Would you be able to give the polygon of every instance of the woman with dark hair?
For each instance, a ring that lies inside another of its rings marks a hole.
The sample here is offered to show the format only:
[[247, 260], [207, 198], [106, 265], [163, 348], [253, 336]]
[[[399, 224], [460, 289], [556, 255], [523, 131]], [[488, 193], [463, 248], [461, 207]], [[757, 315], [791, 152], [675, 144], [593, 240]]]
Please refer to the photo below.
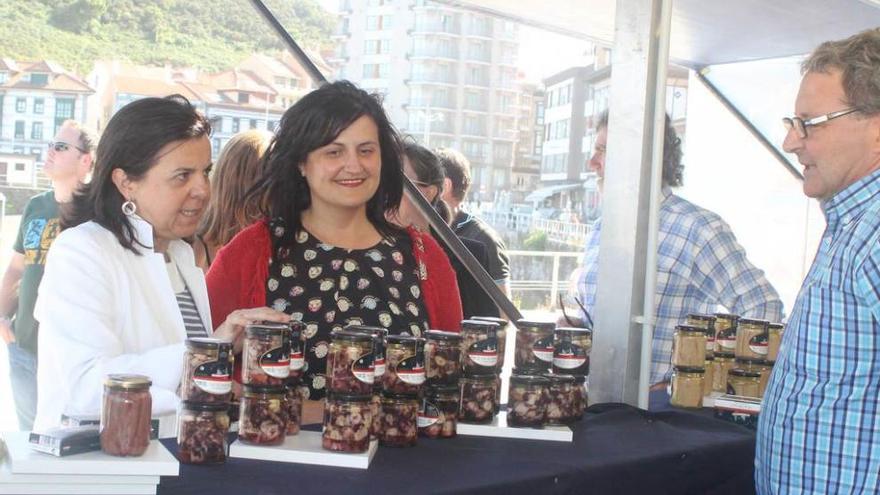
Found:
[[140, 374], [150, 376], [153, 414], [173, 420], [160, 425], [160, 435], [173, 429], [184, 351], [184, 339], [190, 336], [212, 336], [229, 340], [239, 347], [242, 326], [257, 320], [290, 321], [288, 316], [265, 307], [231, 312], [216, 329], [212, 326], [204, 275], [195, 264], [191, 248], [183, 239], [194, 233], [210, 197], [208, 175], [211, 165], [210, 124], [183, 96], [163, 98], [146, 98], [126, 105], [110, 119], [98, 145], [92, 181], [80, 187], [62, 221], [63, 232], [56, 239], [49, 254], [34, 314], [39, 323], [38, 402], [35, 431], [59, 425], [62, 414], [99, 414], [105, 376], [111, 373]]
[[[397, 210], [402, 194], [402, 172], [399, 140], [377, 99], [346, 81], [325, 85], [303, 97], [283, 115], [275, 137], [266, 154], [264, 174], [250, 196], [264, 207], [265, 219], [245, 229], [220, 251], [206, 276], [214, 320], [222, 320], [228, 312], [239, 306], [268, 304], [305, 323], [306, 359], [305, 383], [311, 400], [324, 397], [326, 357], [331, 330], [356, 323], [387, 328], [391, 334], [419, 334], [430, 328], [457, 331], [462, 317], [455, 276], [445, 255], [432, 238], [412, 229], [404, 230], [386, 221], [385, 213]], [[306, 420], [321, 418], [308, 415], [318, 407], [313, 403], [307, 407]]]

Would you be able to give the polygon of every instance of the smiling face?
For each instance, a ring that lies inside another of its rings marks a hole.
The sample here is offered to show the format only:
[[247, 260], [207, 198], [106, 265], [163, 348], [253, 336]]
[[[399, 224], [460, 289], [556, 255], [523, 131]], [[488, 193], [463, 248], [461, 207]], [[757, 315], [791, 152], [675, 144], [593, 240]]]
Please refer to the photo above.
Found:
[[198, 138], [172, 142], [163, 147], [158, 154], [158, 160], [141, 179], [135, 181], [129, 180], [121, 169], [114, 170], [113, 179], [123, 196], [137, 204], [137, 215], [152, 225], [156, 252], [163, 252], [170, 241], [187, 237], [194, 234], [210, 199], [210, 190], [208, 177], [211, 166], [211, 148], [208, 136]]
[[375, 195], [380, 183], [381, 164], [381, 151], [379, 143], [378, 129], [374, 121], [368, 116], [362, 116], [341, 132], [331, 143], [310, 152], [300, 169], [309, 187], [311, 195], [311, 208], [317, 214], [328, 209], [366, 209], [366, 203]]
[[[830, 198], [851, 184], [880, 168], [880, 114], [869, 117], [857, 112], [807, 128], [807, 138], [800, 138], [793, 129], [787, 133], [783, 145], [785, 151], [796, 154], [800, 163], [804, 166], [804, 176], [803, 189], [806, 196], [823, 200]], [[842, 83], [842, 73], [838, 70], [832, 69], [829, 73], [807, 72], [802, 81], [795, 105], [796, 116], [805, 120], [851, 107], [847, 100]]]

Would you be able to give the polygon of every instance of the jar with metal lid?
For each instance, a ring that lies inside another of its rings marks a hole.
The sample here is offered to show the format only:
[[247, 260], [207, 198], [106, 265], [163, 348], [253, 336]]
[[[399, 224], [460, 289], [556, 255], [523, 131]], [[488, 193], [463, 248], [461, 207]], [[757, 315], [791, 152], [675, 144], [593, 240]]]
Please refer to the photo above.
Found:
[[592, 331], [584, 328], [574, 328], [560, 327], [554, 331], [554, 351], [552, 369], [554, 373], [576, 375], [589, 375], [589, 359], [592, 343]]
[[706, 330], [700, 327], [685, 325], [676, 325], [673, 335], [672, 356], [672, 365], [680, 367], [703, 367], [706, 353]]
[[576, 404], [576, 415], [574, 419], [578, 420], [582, 419], [584, 413], [588, 405], [588, 392], [586, 384], [586, 376], [575, 376], [574, 393], [577, 401]]
[[576, 414], [574, 400], [573, 390], [575, 381], [573, 376], [569, 375], [546, 374], [542, 376], [549, 378], [548, 391], [548, 395], [545, 418], [547, 424], [556, 425], [561, 425], [571, 421]]
[[756, 371], [750, 371], [740, 368], [733, 368], [728, 373], [727, 394], [758, 398], [760, 386], [760, 373]]
[[327, 357], [326, 369], [327, 391], [355, 394], [371, 394], [375, 378], [375, 374], [373, 358], [374, 340], [372, 334], [346, 330], [333, 330], [331, 334], [331, 341]]
[[405, 335], [389, 335], [386, 339], [386, 373], [382, 376], [383, 392], [398, 394], [407, 394], [414, 395], [418, 394], [426, 378], [425, 371], [424, 342], [423, 338]]
[[677, 367], [673, 370], [670, 387], [670, 405], [685, 408], [701, 408], [703, 402], [704, 372], [703, 368], [695, 367]]
[[219, 339], [207, 338], [190, 338], [185, 341], [184, 363], [180, 395], [182, 400], [186, 400], [204, 403], [224, 403], [229, 401], [232, 389], [232, 380], [231, 376], [232, 364], [231, 350], [232, 346], [231, 342]]
[[499, 326], [496, 330], [496, 334], [498, 357], [496, 367], [497, 372], [500, 372], [504, 366], [505, 360], [506, 345], [508, 332], [507, 330], [511, 322], [502, 318], [483, 316], [472, 316], [470, 320], [486, 321], [495, 323]]
[[474, 375], [464, 374], [460, 382], [459, 421], [465, 423], [482, 424], [491, 423], [497, 410], [496, 399], [497, 380], [495, 374], [485, 375]]
[[457, 385], [461, 375], [461, 358], [462, 336], [456, 333], [432, 330], [426, 332], [426, 340], [424, 349], [425, 355], [425, 367], [426, 379], [429, 384], [438, 384]]
[[765, 361], [736, 360], [734, 367], [740, 369], [758, 374], [759, 376], [757, 397], [762, 398], [768, 382], [770, 374], [772, 370], [772, 366]]
[[291, 321], [289, 325], [290, 331], [290, 344], [289, 373], [288, 378], [296, 380], [302, 379], [304, 372], [305, 364], [304, 343], [304, 334], [305, 326], [302, 322], [296, 321]]
[[496, 372], [499, 354], [498, 349], [497, 331], [499, 327], [498, 323], [482, 320], [463, 320], [461, 324], [462, 370], [470, 374], [492, 374]]
[[736, 359], [757, 361], [766, 359], [768, 348], [768, 328], [769, 322], [765, 320], [740, 318], [737, 323], [736, 346], [735, 353]]
[[284, 442], [287, 429], [288, 417], [288, 412], [285, 401], [286, 397], [286, 391], [284, 386], [268, 385], [244, 385], [239, 417], [239, 439], [245, 443], [264, 445], [279, 445]]
[[712, 390], [716, 392], [727, 393], [727, 389], [728, 371], [734, 367], [735, 361], [735, 357], [733, 353], [718, 353], [715, 357], [713, 364], [712, 380], [713, 382]]
[[141, 456], [146, 450], [150, 441], [152, 401], [150, 390], [152, 383], [149, 377], [141, 375], [109, 374], [104, 381], [103, 403], [99, 427], [101, 448], [104, 453], [116, 456]]
[[325, 408], [322, 438], [322, 448], [332, 451], [359, 453], [369, 450], [370, 438], [370, 426], [372, 422], [370, 407], [371, 396], [367, 394], [349, 394], [334, 392], [329, 392], [325, 401]]
[[419, 399], [410, 395], [402, 395], [383, 392], [382, 401], [382, 418], [379, 436], [380, 445], [390, 447], [410, 447], [416, 445], [418, 433], [418, 413], [420, 408]]
[[266, 385], [283, 386], [290, 373], [290, 325], [281, 323], [263, 322], [263, 323], [248, 325], [245, 330], [245, 336], [243, 346], [242, 383], [249, 385]]
[[688, 314], [686, 321], [687, 325], [698, 327], [706, 330], [706, 357], [714, 356], [716, 331], [715, 328], [715, 316], [702, 314]]
[[704, 366], [704, 371], [703, 390], [704, 396], [708, 396], [712, 394], [714, 383], [714, 365], [715, 359], [714, 355], [709, 355], [705, 357]]
[[508, 425], [516, 427], [541, 427], [545, 422], [547, 403], [549, 399], [549, 388], [550, 380], [546, 377], [540, 375], [512, 374], [509, 381], [509, 387], [507, 421]]
[[418, 429], [420, 435], [429, 438], [452, 438], [456, 436], [459, 401], [459, 385], [432, 385], [427, 387], [421, 402], [418, 418]]
[[227, 435], [230, 424], [227, 405], [223, 403], [200, 403], [183, 401], [178, 412], [178, 458], [182, 463], [191, 464], [208, 464], [225, 462], [227, 449]]
[[735, 353], [736, 341], [737, 323], [740, 316], [732, 314], [715, 313], [715, 330], [716, 334], [714, 351], [716, 354], [721, 353]]
[[551, 322], [540, 322], [521, 319], [516, 322], [515, 361], [515, 368], [525, 371], [544, 372], [549, 371], [552, 365], [554, 348], [553, 339], [555, 324]]
[[286, 436], [295, 435], [299, 433], [302, 419], [303, 403], [303, 398], [302, 389], [304, 386], [301, 380], [297, 379], [290, 379], [285, 386], [285, 404], [287, 411]]
[[768, 326], [768, 343], [766, 361], [773, 363], [777, 360], [784, 328], [784, 325], [780, 323], [770, 323]]
[[369, 334], [373, 336], [373, 353], [374, 383], [381, 385], [381, 380], [386, 370], [385, 359], [385, 339], [388, 334], [388, 330], [384, 328], [362, 325], [350, 325], [344, 328], [347, 331]]

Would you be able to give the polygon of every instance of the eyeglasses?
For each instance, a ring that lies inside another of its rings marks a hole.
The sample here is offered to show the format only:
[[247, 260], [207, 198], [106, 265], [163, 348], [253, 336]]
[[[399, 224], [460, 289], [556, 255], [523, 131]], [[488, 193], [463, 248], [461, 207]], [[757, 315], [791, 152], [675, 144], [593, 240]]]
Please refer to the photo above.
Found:
[[860, 111], [860, 108], [849, 108], [804, 120], [798, 117], [784, 118], [782, 120], [787, 131], [794, 129], [800, 139], [806, 139], [808, 136], [807, 128], [813, 126], [818, 125], [843, 116]]
[[82, 153], [87, 153], [87, 151], [81, 148], [71, 144], [65, 142], [59, 141], [51, 142], [47, 143], [47, 149], [53, 149], [57, 152], [64, 152], [72, 148], [76, 149]]

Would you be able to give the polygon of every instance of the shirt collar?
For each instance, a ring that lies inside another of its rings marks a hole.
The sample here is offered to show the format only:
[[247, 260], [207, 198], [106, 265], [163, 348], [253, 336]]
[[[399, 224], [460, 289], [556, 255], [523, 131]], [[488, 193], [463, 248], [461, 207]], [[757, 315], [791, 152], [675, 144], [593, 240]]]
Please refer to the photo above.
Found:
[[848, 186], [829, 199], [822, 202], [821, 206], [827, 222], [830, 225], [836, 224], [839, 219], [847, 223], [854, 217], [861, 213], [876, 196], [880, 195], [880, 170], [877, 170]]

